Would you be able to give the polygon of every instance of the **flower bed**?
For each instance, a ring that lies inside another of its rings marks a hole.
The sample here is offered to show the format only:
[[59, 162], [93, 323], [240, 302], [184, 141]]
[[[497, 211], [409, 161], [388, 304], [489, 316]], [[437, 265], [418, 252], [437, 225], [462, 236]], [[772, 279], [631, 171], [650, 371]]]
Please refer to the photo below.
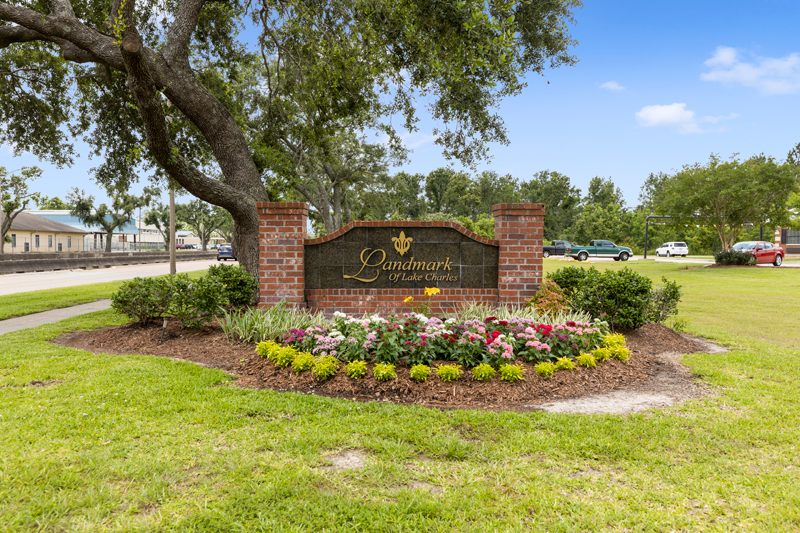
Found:
[[[533, 362], [536, 373], [550, 379], [556, 371], [576, 369], [576, 365], [594, 369], [597, 362], [612, 358], [624, 361], [629, 357], [622, 335], [610, 335], [607, 324], [599, 320], [592, 323], [572, 321], [552, 325], [540, 323], [535, 320], [514, 316], [504, 321], [492, 316], [482, 320], [468, 320], [461, 322], [413, 313], [400, 317], [392, 315], [386, 318], [376, 315], [359, 319], [336, 312], [331, 327], [316, 325], [301, 329], [294, 328], [284, 335], [284, 345], [271, 341], [258, 343], [257, 353], [271, 360], [278, 367], [304, 368], [311, 364], [309, 359], [325, 360], [329, 367], [333, 359], [349, 363], [366, 361], [375, 362], [382, 373], [372, 376], [381, 381], [392, 379], [392, 372], [397, 365], [403, 363], [410, 367], [411, 375], [427, 376], [431, 372], [444, 382], [461, 379], [461, 367], [478, 370], [469, 374], [477, 381], [489, 380], [498, 372], [500, 379], [511, 382], [524, 381], [523, 370], [513, 361]], [[348, 376], [357, 379], [364, 377], [365, 372], [351, 372], [348, 364]], [[428, 369], [435, 360], [440, 362], [436, 369]], [[293, 364], [296, 357], [303, 361], [302, 365]], [[454, 365], [444, 365], [442, 361], [458, 363]]]

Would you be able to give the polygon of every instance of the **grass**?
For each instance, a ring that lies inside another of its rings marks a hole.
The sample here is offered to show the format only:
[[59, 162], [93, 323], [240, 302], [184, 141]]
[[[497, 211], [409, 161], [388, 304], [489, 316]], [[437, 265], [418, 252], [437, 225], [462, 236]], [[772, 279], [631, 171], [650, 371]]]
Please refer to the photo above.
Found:
[[[237, 389], [222, 372], [164, 358], [99, 355], [49, 344], [48, 340], [72, 329], [89, 329], [123, 322], [109, 310], [30, 330], [0, 336], [0, 531], [478, 531], [787, 531], [800, 529], [800, 413], [799, 347], [791, 332], [780, 329], [798, 320], [798, 300], [800, 271], [773, 269], [680, 270], [684, 265], [640, 263], [595, 265], [599, 268], [631, 267], [657, 280], [664, 274], [684, 286], [682, 311], [692, 333], [708, 335], [735, 348], [724, 355], [687, 355], [684, 362], [718, 390], [717, 395], [664, 410], [628, 416], [446, 411], [376, 402], [360, 403], [302, 394]], [[362, 453], [367, 465], [362, 469], [336, 471], [326, 456], [344, 450]]]
[[[63, 308], [109, 298], [124, 281], [109, 282], [27, 292], [0, 296], [0, 320], [56, 309]], [[200, 270], [186, 273], [193, 278], [198, 278], [205, 274], [205, 270]]]

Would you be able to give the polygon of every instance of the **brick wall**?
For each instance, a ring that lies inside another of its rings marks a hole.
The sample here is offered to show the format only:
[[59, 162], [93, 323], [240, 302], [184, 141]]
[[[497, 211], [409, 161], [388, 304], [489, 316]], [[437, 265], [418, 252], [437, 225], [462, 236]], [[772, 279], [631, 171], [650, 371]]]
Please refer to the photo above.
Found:
[[[315, 311], [321, 311], [327, 314], [337, 311], [349, 314], [377, 313], [386, 315], [391, 313], [404, 312], [411, 312], [412, 306], [403, 302], [409, 296], [414, 297], [414, 304], [425, 302], [424, 289], [316, 289], [305, 291], [308, 308]], [[453, 310], [463, 303], [470, 302], [476, 302], [496, 305], [498, 298], [498, 289], [442, 289], [442, 293], [431, 298], [431, 308], [434, 313], [445, 313]]]
[[260, 238], [260, 276], [260, 305], [271, 306], [282, 300], [292, 305], [305, 307], [304, 286], [304, 242], [306, 235], [308, 212], [308, 204], [293, 202], [258, 202], [257, 207], [259, 216]]
[[[308, 203], [257, 203], [260, 222], [260, 306], [271, 306], [283, 300], [294, 305], [329, 314], [337, 311], [353, 314], [376, 312], [383, 313], [407, 311], [410, 307], [402, 301], [411, 295], [417, 303], [424, 299], [424, 289], [304, 289], [304, 245], [318, 244], [319, 240], [306, 239]], [[514, 204], [496, 204], [492, 209], [495, 220], [495, 238], [492, 242], [475, 235], [476, 240], [485, 240], [492, 245], [499, 244], [498, 289], [442, 289], [442, 293], [432, 298], [432, 310], [437, 313], [448, 312], [464, 302], [477, 302], [495, 305], [524, 305], [527, 299], [533, 296], [542, 282], [542, 243], [544, 204]], [[340, 235], [341, 230], [331, 237]]]
[[520, 306], [525, 304], [526, 300], [533, 296], [541, 284], [542, 276], [542, 249], [543, 221], [545, 210], [544, 204], [509, 203], [492, 206], [495, 229], [495, 240], [500, 242], [499, 272], [498, 281], [499, 298], [497, 303], [504, 305]]

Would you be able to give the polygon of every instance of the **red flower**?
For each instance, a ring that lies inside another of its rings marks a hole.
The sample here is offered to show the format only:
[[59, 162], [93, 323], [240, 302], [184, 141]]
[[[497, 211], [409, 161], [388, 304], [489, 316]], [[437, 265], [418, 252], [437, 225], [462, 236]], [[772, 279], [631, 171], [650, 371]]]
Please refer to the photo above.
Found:
[[497, 317], [493, 316], [492, 316], [485, 318], [485, 322], [488, 323], [497, 320]]
[[508, 325], [508, 321], [502, 320], [500, 322], [499, 320], [499, 325], [504, 326]]

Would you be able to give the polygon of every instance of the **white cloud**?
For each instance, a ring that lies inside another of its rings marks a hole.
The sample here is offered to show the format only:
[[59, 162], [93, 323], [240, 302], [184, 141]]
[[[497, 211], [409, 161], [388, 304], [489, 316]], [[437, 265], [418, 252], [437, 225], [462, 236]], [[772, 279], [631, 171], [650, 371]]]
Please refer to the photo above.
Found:
[[414, 149], [429, 143], [435, 140], [435, 136], [427, 134], [421, 133], [408, 133], [400, 136], [405, 148], [410, 149]]
[[718, 116], [714, 117], [710, 116], [705, 116], [700, 119], [704, 122], [707, 122], [715, 124], [721, 121], [736, 119], [742, 116], [736, 113], [732, 113], [725, 116]]
[[706, 65], [711, 67], [718, 66], [730, 66], [734, 64], [738, 61], [738, 53], [735, 48], [730, 47], [718, 46], [713, 57], [705, 61]]
[[604, 83], [600, 85], [601, 88], [613, 91], [624, 91], [626, 88], [615, 81], [612, 80]]
[[794, 53], [782, 58], [756, 57], [753, 62], [746, 62], [741, 60], [739, 52], [735, 48], [719, 46], [712, 57], [705, 61], [705, 65], [711, 68], [710, 72], [701, 74], [701, 80], [756, 88], [764, 94], [788, 94], [800, 91], [800, 53]]
[[669, 105], [658, 105], [646, 106], [635, 114], [636, 119], [641, 126], [646, 127], [655, 127], [664, 126], [677, 128], [682, 133], [696, 133], [700, 132], [696, 122], [694, 111], [688, 110], [685, 103], [674, 103]]

